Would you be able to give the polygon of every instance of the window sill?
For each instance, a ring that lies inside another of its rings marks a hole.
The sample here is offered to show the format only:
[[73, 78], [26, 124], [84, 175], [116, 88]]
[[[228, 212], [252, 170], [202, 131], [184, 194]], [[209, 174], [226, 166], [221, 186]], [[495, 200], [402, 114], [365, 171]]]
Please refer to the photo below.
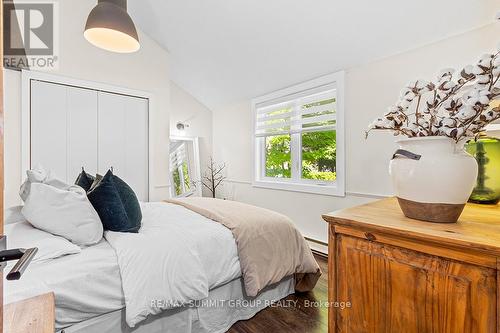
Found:
[[314, 184], [294, 183], [290, 182], [268, 181], [264, 181], [261, 180], [252, 182], [252, 186], [258, 188], [274, 189], [279, 190], [316, 194], [332, 196], [345, 197], [345, 190], [335, 185], [322, 185]]

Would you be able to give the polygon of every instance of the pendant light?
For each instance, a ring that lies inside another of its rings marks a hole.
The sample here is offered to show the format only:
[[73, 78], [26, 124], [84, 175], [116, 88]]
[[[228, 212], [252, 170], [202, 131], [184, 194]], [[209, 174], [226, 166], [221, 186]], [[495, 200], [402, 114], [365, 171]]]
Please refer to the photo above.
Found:
[[127, 0], [98, 0], [98, 3], [89, 14], [86, 24], [84, 36], [90, 43], [98, 47], [112, 52], [123, 53], [130, 53], [138, 51], [140, 47], [137, 31], [132, 19], [127, 12]]

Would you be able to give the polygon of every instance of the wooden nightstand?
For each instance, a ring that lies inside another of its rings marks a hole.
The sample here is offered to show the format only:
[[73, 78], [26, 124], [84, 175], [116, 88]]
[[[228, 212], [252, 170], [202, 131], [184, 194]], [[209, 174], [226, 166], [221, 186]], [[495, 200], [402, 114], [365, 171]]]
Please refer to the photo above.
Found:
[[343, 309], [333, 307], [329, 308], [329, 332], [382, 333], [496, 333], [500, 332], [500, 207], [468, 204], [458, 222], [453, 224], [441, 224], [412, 220], [403, 215], [396, 200], [392, 198], [324, 215], [323, 217], [329, 224], [329, 301], [350, 302], [351, 307]]
[[55, 301], [53, 293], [49, 293], [4, 306], [4, 333], [54, 333], [55, 329], [54, 325], [55, 319]]

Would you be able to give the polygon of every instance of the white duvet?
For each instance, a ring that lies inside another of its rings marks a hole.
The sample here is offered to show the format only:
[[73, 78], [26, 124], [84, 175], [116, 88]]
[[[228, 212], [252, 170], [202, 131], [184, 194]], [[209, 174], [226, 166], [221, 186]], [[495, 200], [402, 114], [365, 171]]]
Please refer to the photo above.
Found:
[[106, 231], [105, 238], [116, 251], [121, 275], [126, 307], [126, 320], [129, 326], [133, 327], [150, 315], [157, 314], [164, 310], [184, 305], [207, 297], [209, 290], [242, 276], [235, 241], [230, 230], [220, 224], [180, 206], [164, 203], [146, 203], [141, 205], [143, 217], [141, 230], [137, 234]]

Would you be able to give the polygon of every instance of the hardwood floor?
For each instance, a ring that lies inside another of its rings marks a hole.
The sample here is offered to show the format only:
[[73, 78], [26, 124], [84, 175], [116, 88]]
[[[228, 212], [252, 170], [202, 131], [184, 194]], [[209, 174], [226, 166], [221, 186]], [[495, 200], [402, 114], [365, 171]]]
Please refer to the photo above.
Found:
[[328, 332], [328, 309], [325, 307], [305, 307], [306, 302], [327, 302], [328, 271], [327, 270], [327, 258], [319, 255], [314, 255], [323, 272], [323, 273], [315, 288], [312, 292], [291, 295], [284, 299], [291, 304], [296, 302], [296, 306], [286, 307], [279, 307], [267, 308], [249, 320], [236, 323], [228, 332], [231, 333], [278, 333], [282, 332], [291, 333], [319, 333]]

